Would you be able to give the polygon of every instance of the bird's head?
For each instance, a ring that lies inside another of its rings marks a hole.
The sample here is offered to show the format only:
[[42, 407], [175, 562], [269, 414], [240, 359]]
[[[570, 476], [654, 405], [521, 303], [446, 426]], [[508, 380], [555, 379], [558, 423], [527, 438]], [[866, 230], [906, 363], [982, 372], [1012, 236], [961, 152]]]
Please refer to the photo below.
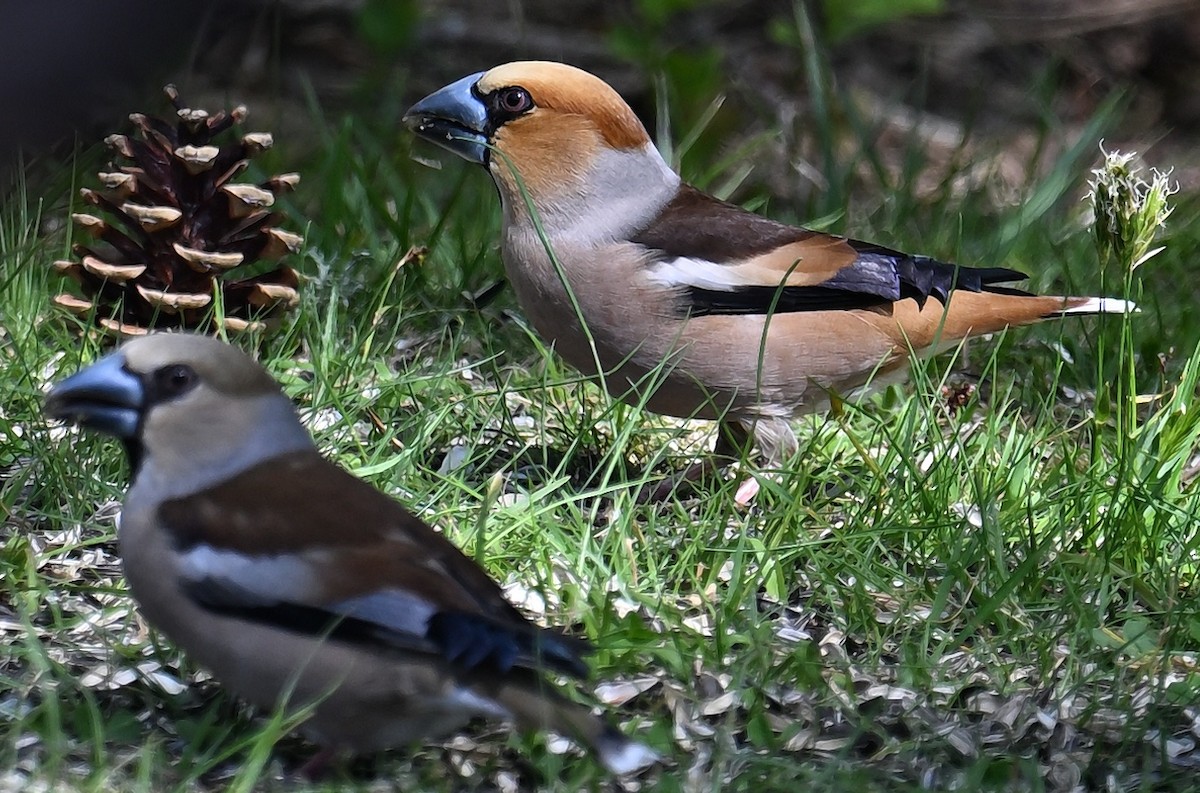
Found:
[[636, 114], [612, 87], [589, 72], [561, 63], [532, 61], [509, 63], [462, 78], [421, 100], [406, 112], [404, 121], [420, 136], [490, 170], [508, 208], [523, 206], [526, 195], [541, 212], [591, 213], [610, 202], [660, 193], [673, 194], [679, 179], [662, 160]]
[[54, 386], [46, 398], [45, 411], [50, 416], [116, 436], [124, 442], [136, 475], [148, 459], [160, 473], [208, 480], [218, 474], [228, 474], [277, 454], [312, 445], [290, 402], [266, 371], [242, 351], [210, 337], [166, 332], [136, 339]]

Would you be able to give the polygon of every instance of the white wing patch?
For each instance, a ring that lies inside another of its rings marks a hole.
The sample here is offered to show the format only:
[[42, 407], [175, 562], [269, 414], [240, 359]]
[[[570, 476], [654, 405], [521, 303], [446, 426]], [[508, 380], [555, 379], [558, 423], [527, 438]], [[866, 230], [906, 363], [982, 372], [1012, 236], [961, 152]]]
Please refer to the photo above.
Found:
[[414, 593], [394, 587], [383, 588], [333, 602], [326, 601], [312, 565], [294, 555], [250, 555], [200, 544], [181, 555], [181, 573], [187, 582], [201, 587], [210, 586], [219, 600], [234, 597], [242, 607], [267, 607], [287, 603], [312, 607], [375, 624], [385, 629], [421, 638], [425, 636], [429, 619], [437, 610], [430, 601]]
[[366, 594], [333, 603], [328, 606], [329, 610], [384, 627], [390, 630], [423, 638], [427, 632], [429, 619], [436, 611], [434, 605], [424, 598], [405, 590], [390, 587]]
[[653, 282], [671, 288], [693, 287], [718, 291], [732, 291], [748, 285], [740, 277], [736, 267], [705, 260], [686, 257], [678, 257], [657, 262], [647, 270], [647, 277]]
[[265, 605], [283, 602], [308, 603], [317, 594], [312, 577], [311, 567], [302, 560], [290, 555], [247, 555], [236, 551], [220, 550], [205, 544], [198, 544], [180, 555], [181, 575], [191, 583], [200, 584], [207, 580], [215, 581], [245, 596], [247, 605]]
[[494, 700], [481, 695], [464, 687], [456, 687], [447, 692], [442, 707], [449, 706], [459, 709], [468, 717], [473, 717], [481, 715], [499, 719], [509, 719], [514, 714]]
[[636, 742], [635, 741], [608, 741], [598, 747], [602, 762], [611, 772], [617, 775], [624, 775], [637, 772], [656, 763], [661, 759], [659, 755], [648, 747]]

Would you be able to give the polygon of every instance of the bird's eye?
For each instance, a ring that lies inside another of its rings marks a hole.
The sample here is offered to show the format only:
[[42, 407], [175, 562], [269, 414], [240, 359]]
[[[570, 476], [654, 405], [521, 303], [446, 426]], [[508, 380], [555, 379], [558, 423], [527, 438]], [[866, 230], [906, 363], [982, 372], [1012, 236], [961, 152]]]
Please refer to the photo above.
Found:
[[519, 87], [509, 87], [498, 92], [496, 100], [498, 109], [509, 115], [515, 115], [526, 112], [533, 107], [533, 100], [528, 91]]
[[198, 381], [198, 376], [192, 368], [184, 364], [173, 364], [160, 368], [153, 373], [155, 389], [161, 398], [170, 398], [180, 396], [192, 388]]

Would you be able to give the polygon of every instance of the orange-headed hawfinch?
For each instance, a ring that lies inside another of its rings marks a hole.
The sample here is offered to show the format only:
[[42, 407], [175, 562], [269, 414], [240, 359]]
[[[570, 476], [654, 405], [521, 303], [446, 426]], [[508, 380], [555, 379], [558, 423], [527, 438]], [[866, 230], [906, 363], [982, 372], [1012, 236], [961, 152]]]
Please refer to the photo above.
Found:
[[719, 451], [731, 452], [753, 432], [766, 452], [795, 442], [785, 419], [829, 405], [830, 396], [906, 374], [908, 353], [950, 347], [966, 337], [1064, 315], [1129, 311], [1132, 306], [1120, 300], [1034, 295], [1006, 285], [1026, 276], [1005, 268], [968, 268], [771, 220], [717, 199], [686, 184], [663, 160], [635, 113], [607, 83], [580, 69], [553, 62], [514, 62], [462, 78], [416, 103], [404, 118], [418, 135], [488, 169], [499, 191], [503, 214], [502, 257], [519, 303], [535, 328], [569, 363], [591, 376], [601, 372], [610, 394], [666, 415], [723, 421]]

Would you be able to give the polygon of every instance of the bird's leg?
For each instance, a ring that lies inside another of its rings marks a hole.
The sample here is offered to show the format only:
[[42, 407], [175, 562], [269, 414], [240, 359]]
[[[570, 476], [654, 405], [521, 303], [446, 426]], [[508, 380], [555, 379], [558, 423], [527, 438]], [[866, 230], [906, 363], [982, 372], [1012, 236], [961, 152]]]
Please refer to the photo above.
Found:
[[711, 454], [693, 463], [681, 474], [666, 477], [653, 488], [643, 488], [638, 497], [639, 503], [661, 503], [673, 496], [681, 497], [693, 494], [698, 484], [731, 463], [738, 462], [752, 446], [752, 431], [739, 420], [722, 420], [718, 426], [718, 435]]
[[747, 424], [740, 420], [727, 419], [720, 422], [718, 426], [718, 435], [712, 453], [712, 459], [718, 461], [722, 466], [741, 461], [745, 455], [749, 453], [753, 447], [754, 441], [754, 424]]
[[[753, 444], [760, 452], [765, 470], [777, 469], [788, 459], [795, 455], [798, 448], [798, 442], [790, 423], [786, 418], [776, 417], [761, 419], [752, 424], [748, 431], [753, 435]], [[734, 502], [741, 506], [748, 506], [755, 498], [760, 488], [760, 475], [750, 475], [740, 483], [735, 492]]]

